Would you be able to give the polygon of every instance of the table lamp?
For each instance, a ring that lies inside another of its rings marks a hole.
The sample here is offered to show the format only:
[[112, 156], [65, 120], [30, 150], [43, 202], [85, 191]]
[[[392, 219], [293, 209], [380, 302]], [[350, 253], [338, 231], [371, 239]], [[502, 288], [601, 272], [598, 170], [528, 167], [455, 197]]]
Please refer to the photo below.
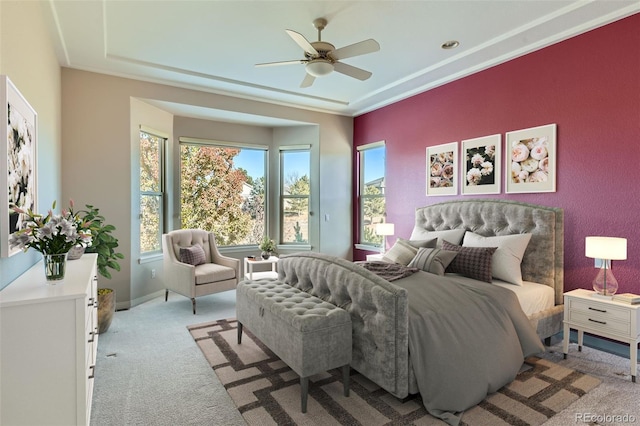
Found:
[[593, 288], [597, 295], [609, 297], [615, 294], [618, 288], [618, 283], [611, 270], [611, 260], [627, 260], [627, 238], [610, 237], [588, 236], [585, 241], [585, 256], [591, 258], [598, 259], [602, 259], [602, 264], [601, 268], [593, 282]]
[[383, 236], [383, 241], [381, 254], [382, 253], [383, 255], [386, 251], [386, 237], [389, 235], [393, 235], [395, 231], [394, 228], [394, 224], [390, 223], [380, 223], [375, 225], [375, 234]]

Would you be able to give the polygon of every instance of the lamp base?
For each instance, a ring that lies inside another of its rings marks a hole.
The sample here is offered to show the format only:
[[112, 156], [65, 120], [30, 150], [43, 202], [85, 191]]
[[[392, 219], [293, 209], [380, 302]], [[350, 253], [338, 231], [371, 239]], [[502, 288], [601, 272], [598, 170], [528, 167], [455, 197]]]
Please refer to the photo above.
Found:
[[610, 295], [606, 295], [596, 292], [595, 292], [591, 294], [591, 297], [599, 299], [608, 300], [612, 300], [614, 296]]
[[599, 294], [606, 296], [613, 296], [617, 292], [618, 288], [618, 283], [611, 270], [611, 269], [606, 267], [606, 261], [603, 266], [599, 271], [597, 275], [592, 284], [595, 291]]

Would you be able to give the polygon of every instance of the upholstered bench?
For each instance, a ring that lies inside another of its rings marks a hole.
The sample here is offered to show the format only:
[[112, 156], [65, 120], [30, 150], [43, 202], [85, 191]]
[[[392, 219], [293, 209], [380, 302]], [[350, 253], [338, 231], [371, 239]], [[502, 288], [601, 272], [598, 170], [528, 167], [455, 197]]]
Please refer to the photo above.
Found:
[[350, 316], [345, 310], [275, 279], [245, 280], [238, 284], [236, 291], [236, 305], [238, 325], [238, 343], [241, 344], [243, 327], [247, 327], [254, 335], [300, 376], [301, 394], [301, 411], [306, 414], [309, 376], [342, 366], [344, 391], [344, 396], [349, 396], [349, 377], [352, 352], [352, 329]]

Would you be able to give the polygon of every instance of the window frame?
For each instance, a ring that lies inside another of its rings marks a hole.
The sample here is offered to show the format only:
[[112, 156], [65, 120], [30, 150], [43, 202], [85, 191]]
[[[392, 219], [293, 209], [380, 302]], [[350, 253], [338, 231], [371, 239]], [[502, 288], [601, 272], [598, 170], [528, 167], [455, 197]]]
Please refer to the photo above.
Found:
[[382, 193], [378, 195], [366, 194], [365, 169], [364, 158], [366, 151], [379, 148], [385, 148], [385, 161], [383, 165], [384, 169], [383, 171], [382, 182], [386, 182], [386, 143], [383, 139], [382, 141], [375, 142], [359, 146], [356, 148], [358, 156], [357, 158], [358, 180], [358, 239], [356, 244], [356, 248], [372, 251], [378, 251], [382, 250], [382, 244], [384, 244], [384, 237], [380, 244], [374, 244], [369, 241], [365, 241], [365, 223], [364, 216], [365, 200], [376, 199], [385, 199], [385, 210], [383, 214], [386, 223], [386, 185], [382, 185]]
[[[162, 253], [162, 236], [166, 230], [165, 214], [166, 210], [166, 153], [169, 137], [166, 133], [141, 125], [140, 124], [138, 134], [139, 142], [141, 139], [141, 133], [145, 133], [150, 136], [159, 139], [158, 144], [158, 154], [159, 180], [158, 185], [159, 191], [150, 191], [142, 190], [142, 181], [138, 185], [138, 202], [140, 207], [138, 235], [139, 243], [139, 254], [141, 258], [151, 256]], [[148, 251], [143, 251], [142, 236], [142, 221], [143, 217], [142, 206], [142, 199], [149, 196], [159, 198], [158, 237], [159, 245], [157, 249]], [[140, 149], [138, 168], [138, 172], [140, 175], [140, 164], [142, 157], [142, 153]]]
[[[279, 208], [279, 244], [290, 247], [295, 246], [310, 246], [310, 241], [311, 226], [310, 219], [312, 215], [311, 210], [311, 197], [312, 193], [311, 174], [311, 163], [312, 158], [311, 145], [291, 145], [289, 146], [283, 146], [279, 147], [279, 180], [280, 186], [279, 191], [280, 193]], [[284, 176], [284, 155], [288, 152], [306, 152], [309, 156], [309, 168], [308, 172], [309, 184], [309, 193], [306, 195], [285, 195], [285, 190], [286, 176]], [[284, 219], [285, 221], [284, 208], [286, 199], [307, 199], [307, 213], [309, 219], [307, 223], [307, 241], [303, 242], [285, 242], [284, 235], [285, 229]]]

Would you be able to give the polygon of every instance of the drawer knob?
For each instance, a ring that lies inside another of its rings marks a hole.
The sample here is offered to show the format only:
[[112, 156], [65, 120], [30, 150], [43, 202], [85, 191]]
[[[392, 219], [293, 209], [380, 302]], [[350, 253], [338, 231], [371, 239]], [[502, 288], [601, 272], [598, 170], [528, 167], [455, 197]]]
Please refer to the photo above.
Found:
[[97, 333], [92, 331], [92, 332], [89, 333], [90, 337], [90, 340], [88, 340], [88, 343], [93, 343], [95, 339], [95, 335], [99, 333]]
[[589, 310], [597, 311], [598, 312], [605, 313], [608, 311], [601, 309], [594, 308], [592, 307], [588, 307]]
[[91, 375], [88, 376], [88, 379], [94, 379], [95, 375], [95, 365], [91, 365], [89, 368], [91, 369]]
[[606, 321], [602, 321], [596, 320], [589, 318], [589, 322], [590, 321], [601, 324], [606, 325]]

